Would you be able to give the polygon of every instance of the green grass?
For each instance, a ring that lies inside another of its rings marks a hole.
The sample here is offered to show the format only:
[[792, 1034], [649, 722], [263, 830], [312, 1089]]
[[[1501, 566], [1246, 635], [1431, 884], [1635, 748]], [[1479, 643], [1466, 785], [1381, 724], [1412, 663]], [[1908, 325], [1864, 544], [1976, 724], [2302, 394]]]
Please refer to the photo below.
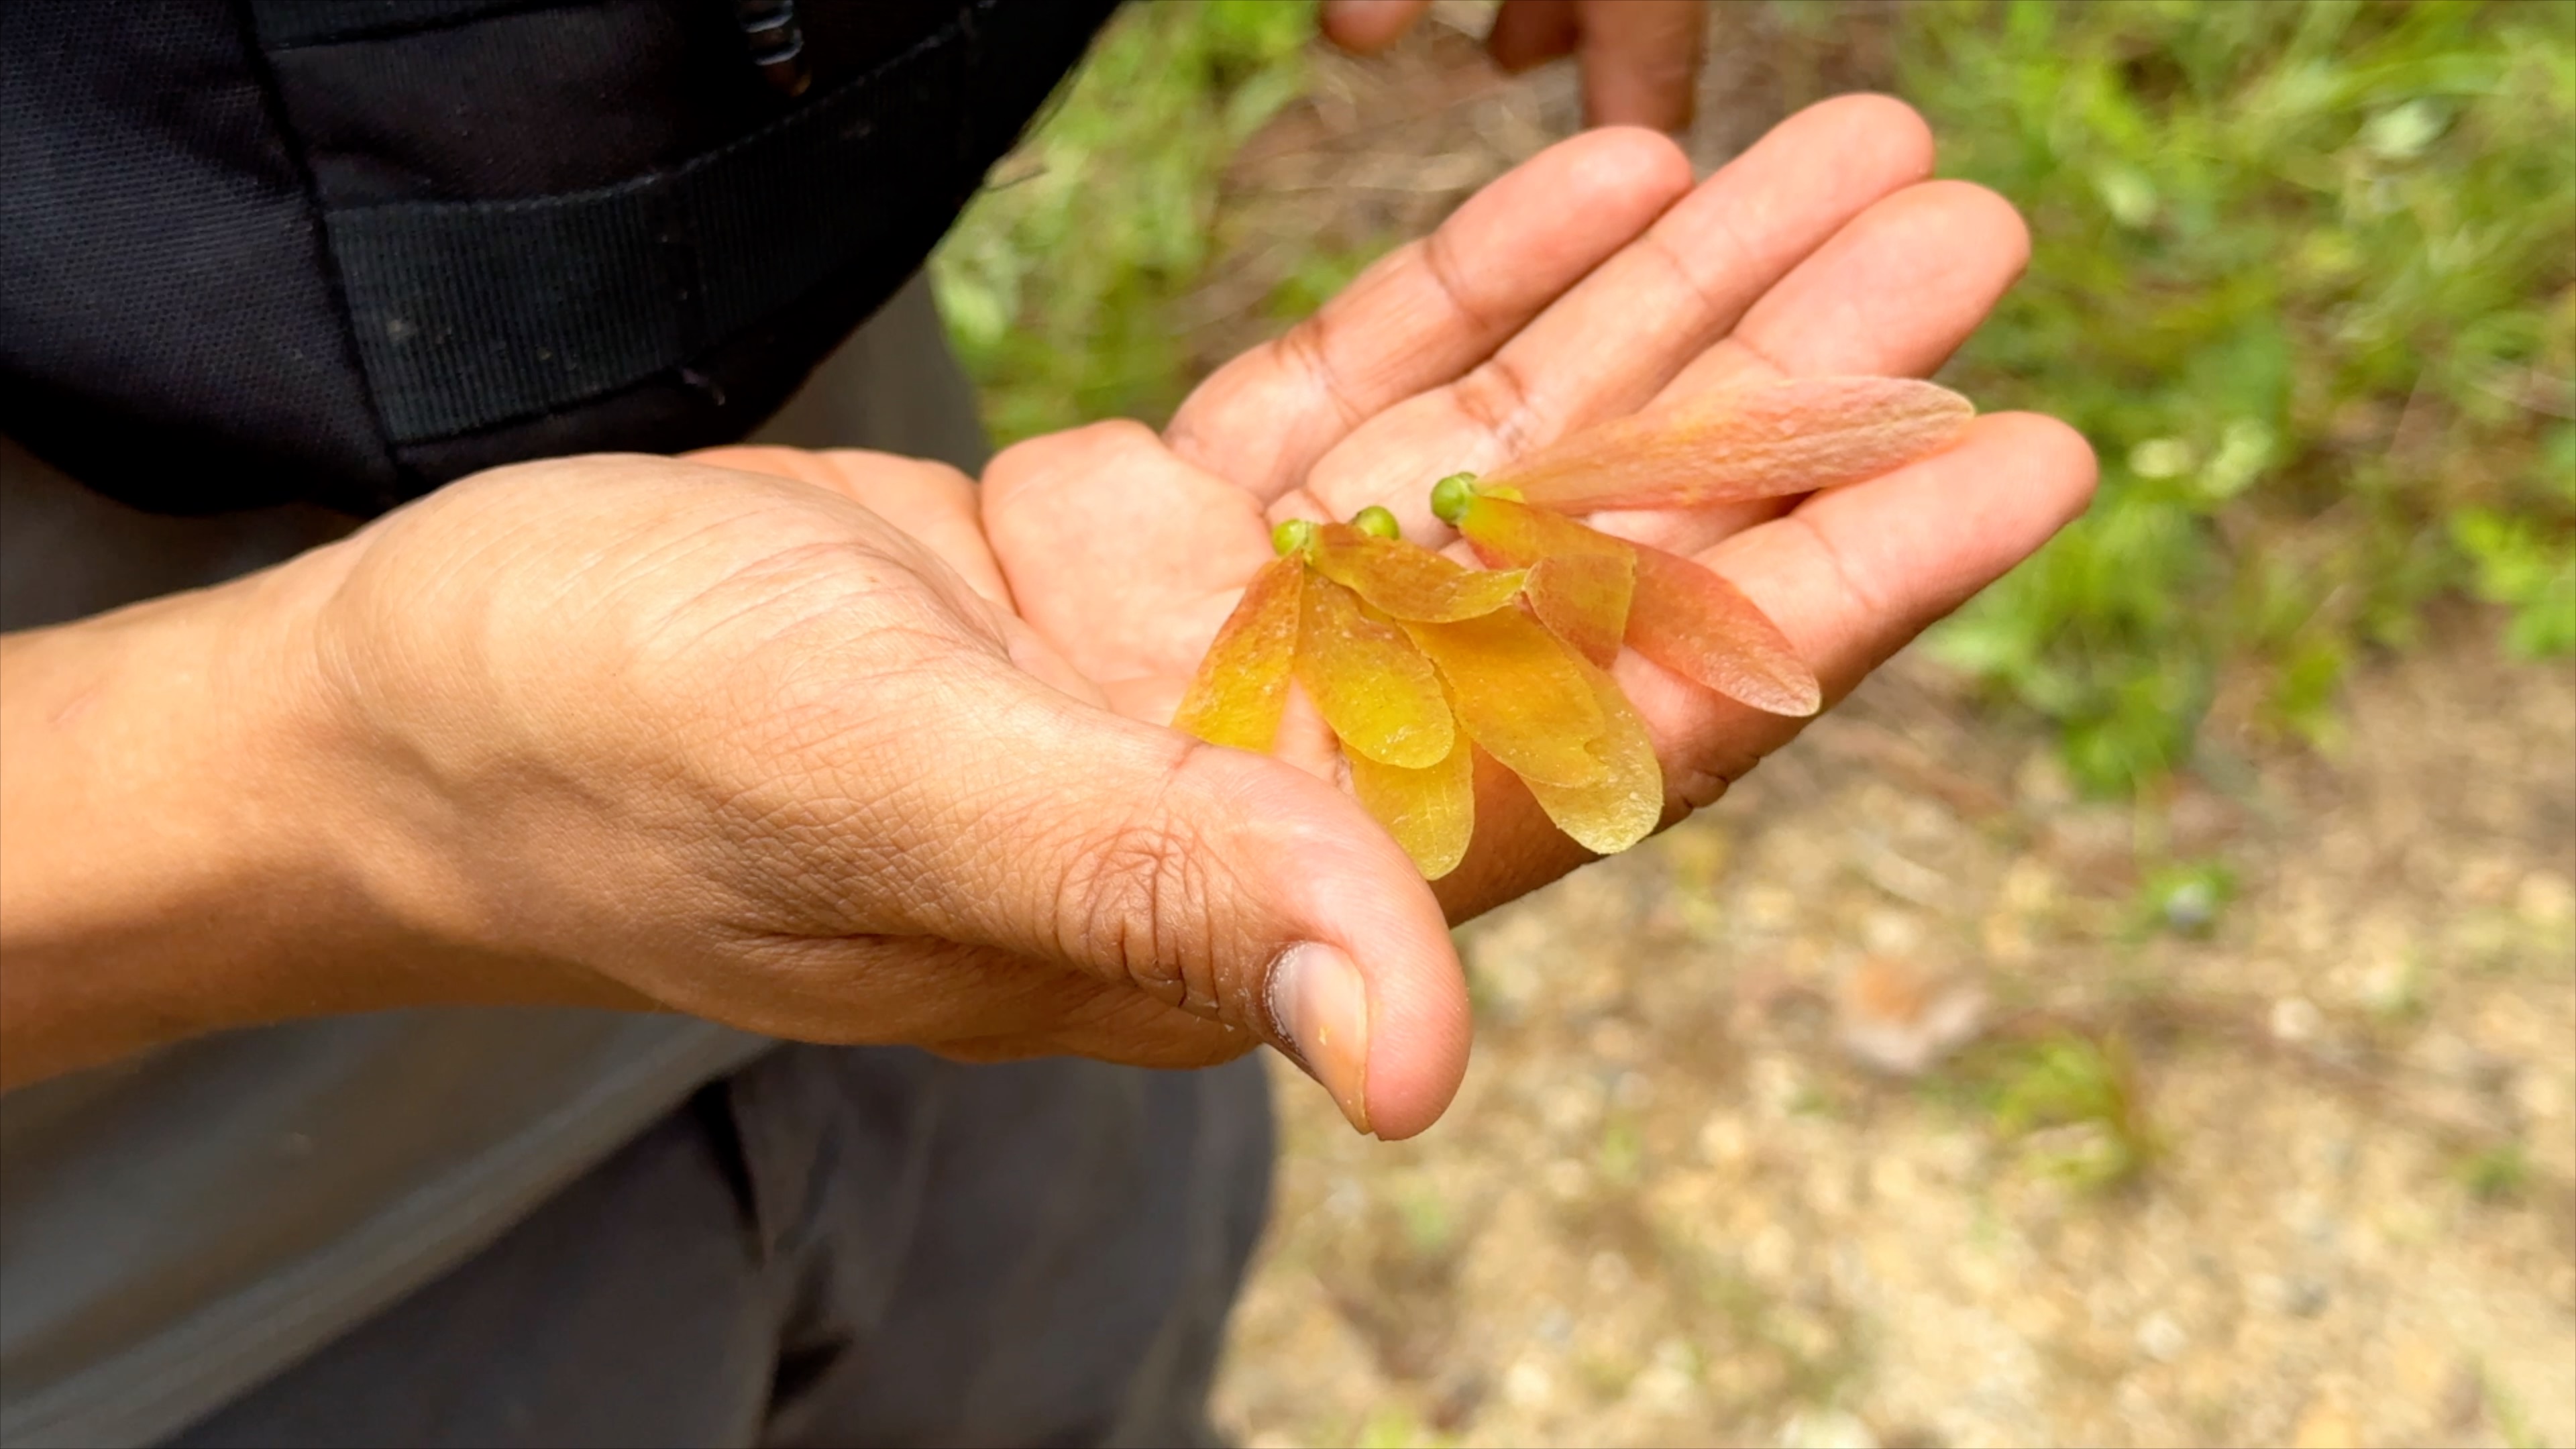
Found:
[[1947, 658], [2063, 725], [2070, 764], [2096, 789], [2127, 789], [2189, 761], [2201, 719], [2230, 671], [2259, 685], [2258, 721], [2318, 738], [2331, 728], [2337, 683], [2363, 651], [2411, 642], [2427, 600], [2463, 588], [2511, 609], [2510, 644], [2536, 657], [2576, 649], [2576, 6], [2544, 0], [2491, 5], [2167, 4], [1916, 6], [1900, 12], [1901, 87], [1942, 134], [1945, 171], [1989, 184], [2024, 208], [2036, 239], [2030, 274], [1952, 369], [1980, 404], [2052, 411], [2084, 430], [2103, 458], [2103, 492], [2090, 516], [1938, 636]]
[[2097, 1038], [2070, 1034], [2039, 1041], [1991, 1043], [1966, 1055], [1934, 1092], [1960, 1091], [2002, 1137], [2033, 1140], [2032, 1165], [2046, 1175], [2085, 1191], [2109, 1191], [2136, 1181], [2162, 1153], [2162, 1144], [2141, 1097], [2137, 1062], [2123, 1039], [2115, 1035]]
[[[2029, 216], [2036, 244], [2029, 275], [1949, 373], [1985, 407], [2047, 410], [2080, 427], [2103, 457], [2103, 492], [2089, 517], [1936, 635], [1936, 648], [1993, 695], [2053, 720], [2084, 783], [2117, 794], [2189, 765], [2223, 686], [2259, 727], [2330, 742], [2342, 679], [2370, 651], [2407, 647], [2433, 600], [2466, 594], [2503, 607], [2508, 647], [2538, 659], [2576, 652], [2576, 4], [2167, 3], [2162, 0], [1987, 4], [1958, 1], [1895, 10], [1896, 85], [1941, 134], [1944, 171], [1995, 186]], [[1311, 6], [1262, 0], [1167, 0], [1125, 12], [1060, 105], [974, 206], [934, 263], [934, 281], [1002, 440], [1113, 414], [1162, 419], [1190, 383], [1181, 316], [1226, 231], [1217, 178], [1240, 141], [1302, 90]], [[1356, 259], [1319, 250], [1269, 300], [1291, 315], [1330, 295]], [[1832, 43], [1860, 22], [1835, 5], [1781, 8], [1801, 41]]]
[[1000, 444], [1114, 415], [1162, 421], [1190, 385], [1178, 310], [1216, 256], [1218, 178], [1242, 142], [1305, 86], [1304, 54], [1315, 29], [1311, 4], [1256, 0], [1165, 0], [1123, 10], [1037, 127], [996, 173], [933, 258], [932, 282], [962, 360], [981, 388], [987, 426]]
[[2507, 1143], [2470, 1152], [2454, 1168], [2455, 1177], [2480, 1202], [2495, 1203], [2518, 1198], [2529, 1188], [2533, 1174], [2528, 1156], [2519, 1143]]

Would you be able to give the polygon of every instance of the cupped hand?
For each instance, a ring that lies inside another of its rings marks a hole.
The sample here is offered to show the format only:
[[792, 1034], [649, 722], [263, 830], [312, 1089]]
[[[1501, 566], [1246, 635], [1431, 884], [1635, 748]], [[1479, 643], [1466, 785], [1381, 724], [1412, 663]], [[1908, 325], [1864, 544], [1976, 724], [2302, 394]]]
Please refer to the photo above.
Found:
[[1209, 748], [1104, 708], [1084, 675], [1013, 617], [977, 524], [972, 484], [953, 469], [881, 455], [731, 448], [690, 460], [600, 456], [518, 465], [457, 483], [298, 564], [323, 599], [310, 630], [341, 720], [336, 821], [372, 872], [366, 888], [426, 958], [474, 963], [445, 977], [520, 982], [517, 997], [659, 1007], [799, 1040], [909, 1043], [972, 1059], [1069, 1052], [1166, 1067], [1220, 1062], [1266, 1039], [1329, 1053], [1316, 1027], [1361, 1000], [1352, 956], [1384, 950], [1453, 977], [1444, 926], [1396, 847], [1330, 785], [1276, 761]]
[[[1283, 518], [1345, 518], [1369, 503], [1389, 506], [1419, 543], [1454, 541], [1428, 510], [1428, 485], [1454, 471], [1482, 471], [1576, 429], [1694, 392], [1794, 374], [1929, 374], [1965, 339], [2025, 264], [2027, 233], [2008, 204], [1973, 185], [1929, 180], [1933, 144], [1919, 117], [1891, 99], [1852, 96], [1809, 108], [1698, 186], [1673, 143], [1645, 130], [1599, 130], [1557, 145], [1475, 196], [1431, 236], [1388, 256], [1307, 322], [1211, 376], [1162, 434], [1116, 422], [1028, 441], [998, 456], [985, 475], [983, 521], [1016, 606], [1028, 624], [1128, 716], [1162, 723]], [[1917, 633], [2025, 557], [2085, 506], [2094, 462], [2080, 436], [2043, 416], [1985, 415], [1951, 449], [1878, 479], [1798, 499], [1700, 512], [1599, 514], [1595, 526], [1693, 556], [1730, 578], [1784, 628], [1835, 700]], [[1437, 1117], [1460, 1078], [1469, 1028], [1463, 986], [1449, 952], [1355, 928], [1351, 944], [1370, 996], [1364, 1093], [1373, 1121], [1409, 1131]], [[1667, 775], [1669, 821], [1709, 801], [1802, 726], [1710, 694], [1629, 653], [1615, 675], [1650, 724]], [[1588, 858], [1553, 829], [1517, 782], [1480, 760], [1477, 839], [1465, 863], [1436, 890], [1451, 919], [1464, 919], [1555, 878]], [[1291, 709], [1280, 753], [1322, 773], [1332, 757], [1320, 720]]]

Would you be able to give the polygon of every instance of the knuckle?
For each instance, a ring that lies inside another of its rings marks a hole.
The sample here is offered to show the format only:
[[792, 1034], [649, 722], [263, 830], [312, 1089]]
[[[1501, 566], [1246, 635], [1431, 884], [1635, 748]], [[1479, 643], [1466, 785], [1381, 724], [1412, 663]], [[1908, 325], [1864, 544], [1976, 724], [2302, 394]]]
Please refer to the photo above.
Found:
[[1121, 982], [1156, 1001], [1196, 1014], [1215, 1011], [1219, 1000], [1218, 904], [1224, 897], [1220, 852], [1186, 816], [1171, 807], [1210, 749], [1193, 741], [1178, 752], [1160, 790], [1076, 852], [1077, 862], [1061, 898], [1069, 914], [1062, 924], [1068, 955], [1115, 975]]
[[1137, 990], [1167, 1003], [1211, 1000], [1211, 953], [1207, 948], [1210, 893], [1206, 857], [1190, 833], [1154, 819], [1126, 822], [1099, 840], [1082, 858], [1081, 877], [1067, 894], [1077, 913], [1065, 925], [1074, 938], [1072, 954], [1114, 971]]
[[1493, 440], [1501, 457], [1510, 458], [1527, 451], [1538, 441], [1540, 426], [1535, 389], [1518, 364], [1506, 355], [1497, 354], [1457, 383], [1453, 398], [1461, 414]]

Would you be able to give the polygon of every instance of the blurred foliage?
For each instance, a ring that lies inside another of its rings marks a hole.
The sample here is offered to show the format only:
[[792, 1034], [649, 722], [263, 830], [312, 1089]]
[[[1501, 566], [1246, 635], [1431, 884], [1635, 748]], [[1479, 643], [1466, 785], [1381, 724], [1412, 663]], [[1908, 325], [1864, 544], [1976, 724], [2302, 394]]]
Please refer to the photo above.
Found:
[[2509, 642], [2532, 656], [2576, 649], [2576, 217], [2576, 7], [2563, 4], [2020, 4], [1904, 7], [1898, 16], [1901, 88], [1942, 135], [1945, 170], [1990, 185], [2023, 207], [2035, 240], [2029, 274], [1951, 371], [1982, 406], [2044, 409], [2077, 425], [2102, 456], [2102, 494], [2089, 516], [1937, 636], [1945, 657], [2063, 724], [2071, 766], [2095, 789], [2128, 789], [2186, 761], [2224, 669], [2251, 666], [2264, 723], [2313, 737], [2330, 723], [2337, 682], [2361, 649], [2407, 643], [2426, 600], [2460, 586], [2514, 611]]
[[2128, 934], [2134, 940], [2159, 931], [2187, 937], [2205, 937], [2214, 930], [2219, 914], [2237, 895], [2236, 873], [2221, 860], [2192, 860], [2163, 864], [2150, 871], [2132, 906]]
[[2002, 1136], [2023, 1142], [2029, 1164], [2046, 1175], [2086, 1191], [2108, 1191], [2134, 1182], [2159, 1156], [2163, 1147], [2146, 1111], [2134, 1057], [2122, 1037], [2066, 1034], [2038, 1041], [1992, 1043], [1963, 1056], [1954, 1073]]
[[[932, 262], [932, 282], [962, 360], [982, 390], [986, 425], [1000, 443], [1111, 416], [1166, 418], [1190, 382], [1177, 309], [1216, 255], [1218, 181], [1229, 158], [1260, 125], [1303, 91], [1305, 46], [1314, 34], [1313, 6], [1300, 0], [1167, 0], [1124, 8], [1053, 105], [966, 212]], [[1318, 259], [1323, 270], [1299, 274], [1323, 296], [1339, 283], [1329, 259]]]
[[2527, 1153], [2519, 1143], [2506, 1143], [2481, 1149], [2466, 1155], [2455, 1167], [2456, 1177], [2472, 1195], [2483, 1202], [2499, 1202], [2518, 1197], [2530, 1186], [2533, 1172]]
[[[2029, 274], [1948, 373], [1984, 407], [2046, 410], [2082, 429], [2102, 458], [2101, 497], [2088, 517], [1936, 635], [1936, 649], [1993, 691], [2055, 720], [2083, 783], [2116, 794], [2188, 763], [2222, 682], [2249, 682], [2254, 724], [2329, 742], [2341, 678], [2365, 651], [2408, 644], [2429, 600], [2462, 591], [2509, 610], [2508, 645], [2533, 658], [2576, 652], [2576, 3], [2543, 3], [1960, 2], [1870, 11], [1893, 27], [1898, 89], [1934, 122], [1947, 172], [1989, 184], [2024, 209], [2035, 241]], [[933, 264], [939, 295], [1001, 441], [1105, 416], [1166, 417], [1189, 382], [1183, 308], [1222, 244], [1217, 180], [1238, 145], [1303, 88], [1312, 6], [1263, 0], [1169, 0], [1124, 11], [1057, 106], [969, 211]], [[1269, 298], [1270, 311], [1293, 317], [1331, 295], [1362, 258], [1318, 250]], [[1857, 23], [1833, 3], [1780, 6], [1791, 31], [1829, 40]]]

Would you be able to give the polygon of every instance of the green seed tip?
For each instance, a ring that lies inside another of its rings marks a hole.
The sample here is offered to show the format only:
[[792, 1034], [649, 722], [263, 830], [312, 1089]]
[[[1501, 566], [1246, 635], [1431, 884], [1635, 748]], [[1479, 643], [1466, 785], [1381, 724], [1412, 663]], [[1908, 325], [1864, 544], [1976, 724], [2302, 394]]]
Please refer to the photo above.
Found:
[[1352, 517], [1352, 523], [1359, 531], [1383, 539], [1392, 540], [1401, 537], [1401, 527], [1394, 514], [1383, 506], [1372, 505], [1362, 509]]
[[1285, 556], [1307, 548], [1314, 537], [1316, 525], [1309, 520], [1293, 519], [1278, 524], [1272, 532], [1271, 539], [1275, 554]]
[[1431, 504], [1435, 515], [1444, 522], [1454, 525], [1458, 523], [1475, 496], [1476, 474], [1461, 472], [1442, 478], [1432, 487]]

